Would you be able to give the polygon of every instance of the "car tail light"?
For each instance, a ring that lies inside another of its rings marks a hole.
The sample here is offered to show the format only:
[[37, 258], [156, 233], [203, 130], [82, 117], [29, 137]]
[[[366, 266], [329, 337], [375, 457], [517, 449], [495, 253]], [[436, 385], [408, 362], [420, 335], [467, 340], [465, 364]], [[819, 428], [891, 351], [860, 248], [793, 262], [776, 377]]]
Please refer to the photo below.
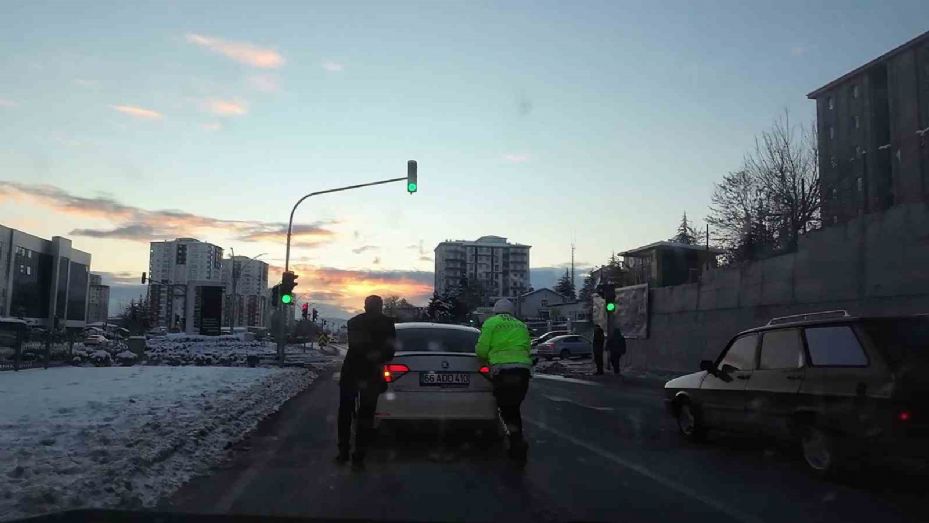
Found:
[[900, 410], [897, 416], [897, 419], [902, 422], [909, 422], [912, 416], [911, 412], [908, 410]]
[[479, 373], [487, 379], [490, 380], [491, 378], [491, 371], [490, 367], [486, 365], [482, 365], [479, 369]]
[[385, 382], [390, 383], [395, 381], [410, 371], [409, 366], [402, 364], [388, 364], [384, 366], [383, 374]]

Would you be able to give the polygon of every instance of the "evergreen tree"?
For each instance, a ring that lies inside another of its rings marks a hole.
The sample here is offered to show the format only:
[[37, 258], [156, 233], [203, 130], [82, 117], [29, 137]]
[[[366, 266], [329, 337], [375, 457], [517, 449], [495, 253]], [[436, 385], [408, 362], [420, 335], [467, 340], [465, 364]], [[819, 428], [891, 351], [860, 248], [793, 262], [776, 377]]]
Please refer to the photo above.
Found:
[[698, 236], [695, 230], [690, 225], [687, 218], [686, 211], [682, 217], [682, 221], [678, 227], [676, 235], [669, 240], [673, 242], [689, 245], [695, 245], [698, 240]]
[[575, 285], [570, 276], [568, 269], [566, 269], [564, 274], [557, 282], [554, 291], [571, 300], [576, 299], [575, 290]]

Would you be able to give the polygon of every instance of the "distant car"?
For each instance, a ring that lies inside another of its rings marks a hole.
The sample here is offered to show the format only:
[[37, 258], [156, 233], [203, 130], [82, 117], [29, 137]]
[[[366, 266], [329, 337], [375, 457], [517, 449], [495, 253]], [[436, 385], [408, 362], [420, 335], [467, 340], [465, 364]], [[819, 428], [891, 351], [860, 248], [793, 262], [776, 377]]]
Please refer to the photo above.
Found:
[[537, 356], [550, 360], [554, 357], [557, 356], [564, 360], [571, 357], [591, 355], [593, 351], [591, 342], [579, 335], [563, 335], [552, 338], [540, 344], [535, 347]]
[[466, 421], [475, 422], [497, 433], [499, 425], [496, 402], [493, 394], [489, 367], [480, 363], [475, 354], [475, 346], [480, 333], [478, 329], [464, 326], [416, 322], [396, 324], [397, 342], [395, 357], [383, 367], [387, 390], [381, 397], [375, 417], [376, 423], [419, 420]]
[[732, 339], [716, 359], [701, 362], [702, 371], [668, 381], [665, 386], [667, 403], [683, 437], [700, 440], [710, 428], [764, 435], [799, 441], [807, 466], [824, 475], [837, 470], [845, 458], [878, 454], [928, 458], [929, 454], [929, 377], [929, 316], [865, 318], [849, 316], [842, 311], [773, 319], [765, 326], [741, 332]]
[[562, 336], [570, 334], [570, 332], [566, 330], [553, 330], [545, 333], [538, 337], [531, 340], [531, 347], [534, 347], [540, 344], [550, 340], [555, 337]]
[[101, 335], [92, 334], [88, 336], [84, 339], [83, 344], [87, 346], [94, 346], [104, 344], [108, 342], [107, 338]]

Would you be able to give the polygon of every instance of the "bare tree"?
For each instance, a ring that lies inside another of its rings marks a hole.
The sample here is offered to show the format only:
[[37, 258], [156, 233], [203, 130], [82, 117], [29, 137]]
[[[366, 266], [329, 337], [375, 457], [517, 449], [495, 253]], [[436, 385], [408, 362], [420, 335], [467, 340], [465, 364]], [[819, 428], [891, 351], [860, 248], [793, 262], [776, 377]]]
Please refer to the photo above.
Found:
[[814, 130], [799, 130], [791, 126], [787, 111], [758, 137], [753, 151], [747, 155], [741, 169], [727, 174], [715, 188], [707, 221], [714, 229], [714, 236], [729, 252], [729, 261], [739, 261], [756, 259], [778, 252], [796, 250], [799, 235], [820, 226], [820, 184], [816, 143]]

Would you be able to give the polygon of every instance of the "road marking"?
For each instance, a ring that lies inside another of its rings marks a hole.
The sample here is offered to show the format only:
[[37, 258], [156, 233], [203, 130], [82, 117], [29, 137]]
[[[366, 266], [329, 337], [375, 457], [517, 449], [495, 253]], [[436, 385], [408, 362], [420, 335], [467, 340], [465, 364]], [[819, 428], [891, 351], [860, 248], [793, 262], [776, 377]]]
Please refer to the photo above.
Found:
[[603, 385], [601, 383], [590, 381], [571, 378], [566, 377], [558, 375], [540, 374], [533, 374], [533, 379], [540, 379], [572, 383], [581, 384], [592, 386], [602, 387]]
[[714, 499], [705, 496], [685, 485], [656, 473], [643, 466], [639, 465], [548, 425], [528, 418], [524, 416], [523, 421], [562, 438], [603, 458], [635, 472], [664, 486], [678, 493], [698, 501], [729, 516], [738, 521], [745, 523], [761, 523], [763, 520], [755, 516], [745, 513], [738, 509], [730, 507]]
[[612, 411], [615, 409], [612, 407], [602, 407], [587, 405], [568, 398], [543, 394], [543, 397], [555, 402], [562, 402], [574, 404], [586, 408], [601, 411]]

